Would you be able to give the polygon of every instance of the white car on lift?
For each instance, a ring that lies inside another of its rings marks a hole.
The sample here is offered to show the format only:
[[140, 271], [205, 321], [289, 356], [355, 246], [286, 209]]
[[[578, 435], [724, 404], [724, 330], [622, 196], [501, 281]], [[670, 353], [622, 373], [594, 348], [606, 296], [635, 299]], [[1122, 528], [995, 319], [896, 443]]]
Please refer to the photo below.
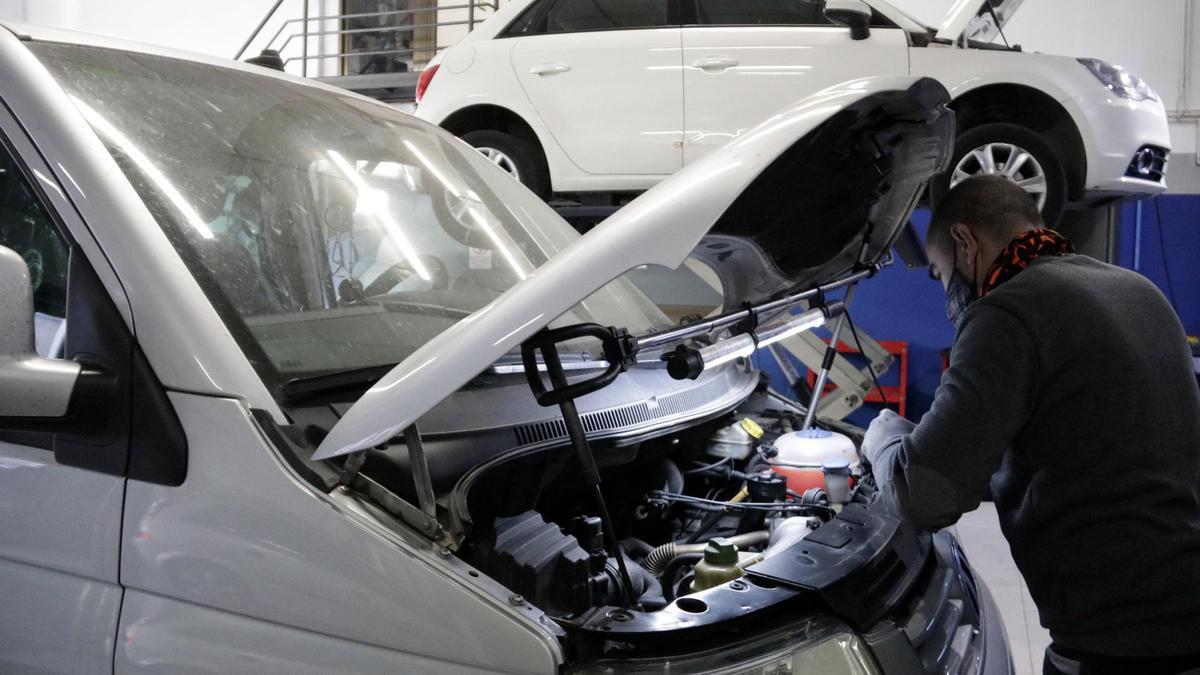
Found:
[[991, 43], [1022, 0], [959, 0], [940, 28], [929, 28], [883, 0], [514, 0], [424, 70], [418, 89], [417, 115], [464, 138], [545, 198], [554, 193], [639, 192], [731, 140], [790, 103], [833, 84], [873, 75], [933, 76], [950, 90], [960, 126], [951, 170], [931, 187], [934, 198], [967, 175], [998, 172], [1017, 181], [1038, 199], [1050, 222], [1069, 204], [1094, 204], [1162, 192], [1170, 143], [1164, 107], [1148, 84], [1120, 68], [1098, 60], [1030, 53]]

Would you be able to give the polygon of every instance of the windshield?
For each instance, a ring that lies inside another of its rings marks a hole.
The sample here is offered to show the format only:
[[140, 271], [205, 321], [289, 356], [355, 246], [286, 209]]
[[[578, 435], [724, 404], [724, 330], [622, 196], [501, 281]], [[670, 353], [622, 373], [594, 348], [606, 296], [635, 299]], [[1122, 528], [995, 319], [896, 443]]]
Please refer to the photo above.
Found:
[[[197, 62], [124, 51], [48, 43], [31, 45], [111, 152], [268, 385], [276, 387], [293, 378], [395, 364], [453, 324], [484, 307], [579, 237], [543, 202], [466, 145], [434, 127], [374, 102], [270, 77]], [[625, 327], [638, 334], [668, 321], [628, 280], [617, 279], [554, 323], [591, 322]]]

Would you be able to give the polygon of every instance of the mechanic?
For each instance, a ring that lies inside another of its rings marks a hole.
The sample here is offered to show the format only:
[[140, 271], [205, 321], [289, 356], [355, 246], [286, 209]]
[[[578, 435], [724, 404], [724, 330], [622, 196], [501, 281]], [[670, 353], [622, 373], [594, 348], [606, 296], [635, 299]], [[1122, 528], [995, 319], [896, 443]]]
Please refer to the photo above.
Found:
[[944, 284], [948, 319], [956, 326], [956, 342], [931, 408], [917, 426], [886, 410], [870, 425], [863, 446], [886, 504], [919, 528], [946, 528], [979, 505], [990, 487], [1002, 529], [1052, 639], [1042, 665], [1045, 673], [1171, 675], [1200, 667], [1200, 395], [1184, 330], [1171, 305], [1150, 281], [1136, 273], [1073, 253], [1069, 241], [1044, 226], [1034, 201], [1019, 187], [1002, 177], [976, 177], [957, 185], [936, 208], [926, 237], [931, 276]]

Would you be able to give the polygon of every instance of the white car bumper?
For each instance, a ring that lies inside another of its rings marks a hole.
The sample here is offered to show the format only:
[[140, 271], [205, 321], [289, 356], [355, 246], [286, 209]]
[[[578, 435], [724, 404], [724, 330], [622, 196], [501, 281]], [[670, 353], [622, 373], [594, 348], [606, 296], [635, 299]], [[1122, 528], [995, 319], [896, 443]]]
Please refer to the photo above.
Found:
[[1087, 171], [1084, 185], [1085, 200], [1092, 202], [1108, 198], [1138, 197], [1158, 194], [1166, 190], [1166, 164], [1171, 146], [1168, 123], [1163, 105], [1158, 101], [1133, 101], [1119, 97], [1097, 85], [1097, 91], [1067, 99], [1061, 103], [1075, 119], [1080, 130], [1086, 151]]

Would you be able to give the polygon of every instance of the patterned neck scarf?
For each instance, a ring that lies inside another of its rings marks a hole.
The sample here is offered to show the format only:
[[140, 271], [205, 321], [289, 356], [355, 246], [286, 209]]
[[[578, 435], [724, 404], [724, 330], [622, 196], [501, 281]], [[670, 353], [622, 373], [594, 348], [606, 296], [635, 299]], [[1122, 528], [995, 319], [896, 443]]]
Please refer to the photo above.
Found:
[[988, 271], [983, 286], [982, 295], [986, 295], [1001, 284], [1010, 279], [1039, 257], [1048, 256], [1063, 256], [1074, 252], [1071, 242], [1057, 232], [1047, 228], [1040, 228], [1025, 232], [1013, 239], [999, 255]]

